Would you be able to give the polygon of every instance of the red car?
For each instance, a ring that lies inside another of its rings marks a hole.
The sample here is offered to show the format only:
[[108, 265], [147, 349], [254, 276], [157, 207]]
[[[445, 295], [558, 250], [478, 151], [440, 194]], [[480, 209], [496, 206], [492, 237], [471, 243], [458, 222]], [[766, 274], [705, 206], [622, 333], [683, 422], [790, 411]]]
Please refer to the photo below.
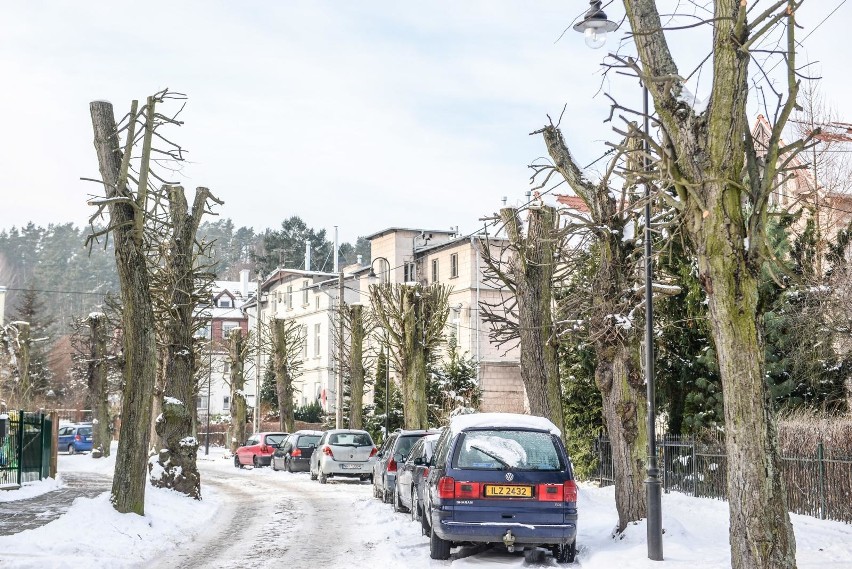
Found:
[[266, 466], [270, 465], [272, 455], [279, 445], [288, 437], [288, 433], [284, 432], [262, 432], [253, 434], [242, 446], [238, 447], [234, 456], [234, 466], [240, 468], [250, 464], [256, 467]]

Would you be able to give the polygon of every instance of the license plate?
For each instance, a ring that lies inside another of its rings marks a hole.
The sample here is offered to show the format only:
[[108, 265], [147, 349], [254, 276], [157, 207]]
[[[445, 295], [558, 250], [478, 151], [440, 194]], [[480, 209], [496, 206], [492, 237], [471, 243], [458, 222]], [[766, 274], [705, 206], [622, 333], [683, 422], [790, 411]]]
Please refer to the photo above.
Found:
[[492, 497], [532, 497], [532, 486], [506, 485], [485, 485], [485, 496]]
[[342, 469], [360, 469], [360, 464], [343, 463], [341, 466]]

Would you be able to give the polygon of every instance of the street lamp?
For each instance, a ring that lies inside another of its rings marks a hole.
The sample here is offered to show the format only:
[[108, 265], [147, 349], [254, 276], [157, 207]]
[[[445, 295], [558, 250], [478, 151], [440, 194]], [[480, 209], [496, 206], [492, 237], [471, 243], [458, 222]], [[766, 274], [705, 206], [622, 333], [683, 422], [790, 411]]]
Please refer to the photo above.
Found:
[[[651, 211], [650, 186], [646, 177], [643, 182], [645, 203], [644, 214], [645, 221], [644, 238], [645, 294], [646, 317], [645, 334], [645, 372], [647, 407], [648, 452], [646, 487], [648, 558], [652, 560], [663, 560], [661, 494], [660, 475], [657, 462], [657, 450], [655, 428], [655, 388], [654, 363], [651, 227]], [[573, 29], [584, 34], [589, 47], [600, 48], [606, 40], [606, 33], [617, 29], [617, 24], [608, 20], [599, 0], [590, 0], [590, 7], [583, 20], [575, 25]], [[644, 133], [643, 144], [643, 169], [646, 173], [650, 169], [649, 158], [649, 96], [647, 86], [642, 82], [643, 95]]]
[[[389, 405], [389, 369], [390, 365], [389, 344], [389, 337], [386, 340], [386, 358], [385, 381], [385, 425], [384, 440], [386, 440], [389, 434], [389, 416], [390, 412]], [[384, 282], [390, 284], [390, 262], [384, 257], [376, 257], [372, 262], [367, 278], [375, 280], [379, 278], [375, 272], [373, 267], [376, 261], [383, 261], [386, 267], [385, 278]]]

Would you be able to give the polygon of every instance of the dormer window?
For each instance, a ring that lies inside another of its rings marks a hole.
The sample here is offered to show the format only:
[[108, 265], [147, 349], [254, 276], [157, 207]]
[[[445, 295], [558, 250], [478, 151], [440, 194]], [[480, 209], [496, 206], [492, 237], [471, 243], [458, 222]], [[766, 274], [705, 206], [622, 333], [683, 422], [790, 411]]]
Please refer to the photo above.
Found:
[[226, 296], [224, 296], [219, 298], [217, 305], [220, 308], [233, 308], [233, 303], [231, 298]]

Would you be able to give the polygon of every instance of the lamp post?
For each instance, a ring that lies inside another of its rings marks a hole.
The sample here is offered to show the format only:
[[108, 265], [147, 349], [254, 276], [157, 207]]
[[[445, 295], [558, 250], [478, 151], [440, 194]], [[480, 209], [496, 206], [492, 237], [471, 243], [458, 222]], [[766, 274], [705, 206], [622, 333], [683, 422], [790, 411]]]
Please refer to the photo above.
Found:
[[[386, 440], [389, 433], [389, 415], [390, 411], [389, 406], [389, 368], [390, 364], [389, 345], [389, 338], [385, 341], [386, 355], [385, 382], [385, 422], [384, 439]], [[384, 257], [377, 257], [372, 261], [370, 271], [367, 277], [370, 279], [377, 279], [378, 277], [373, 268], [376, 261], [383, 261], [386, 267], [385, 278], [385, 283], [390, 283], [390, 262]]]
[[210, 419], [210, 406], [211, 394], [212, 372], [212, 359], [213, 345], [212, 322], [212, 308], [211, 311], [210, 330], [208, 356], [208, 373], [206, 421], [205, 455], [209, 455]]
[[[645, 203], [644, 214], [645, 221], [644, 236], [644, 279], [646, 315], [645, 330], [645, 371], [647, 410], [648, 447], [646, 489], [648, 558], [652, 560], [663, 560], [661, 494], [661, 483], [657, 460], [657, 450], [655, 428], [655, 384], [654, 367], [652, 269], [650, 186], [646, 177], [643, 182]], [[602, 47], [606, 40], [606, 33], [617, 30], [618, 24], [608, 20], [602, 9], [600, 0], [590, 0], [590, 7], [583, 20], [574, 25], [573, 30], [584, 33], [587, 46], [596, 49]], [[646, 173], [650, 168], [649, 158], [649, 96], [647, 86], [642, 82], [643, 96], [643, 169]]]

